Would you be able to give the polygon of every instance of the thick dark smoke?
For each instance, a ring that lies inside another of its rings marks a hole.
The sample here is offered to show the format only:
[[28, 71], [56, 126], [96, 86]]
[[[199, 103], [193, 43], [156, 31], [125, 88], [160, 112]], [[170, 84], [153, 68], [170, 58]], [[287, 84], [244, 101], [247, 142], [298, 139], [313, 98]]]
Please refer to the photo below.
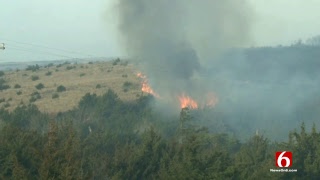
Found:
[[318, 63], [320, 48], [300, 47], [285, 47], [246, 49], [236, 48], [245, 46], [250, 42], [251, 26], [254, 14], [246, 0], [119, 0], [116, 7], [119, 19], [119, 32], [123, 47], [131, 58], [139, 63], [141, 71], [146, 74], [152, 87], [165, 99], [177, 103], [177, 96], [183, 92], [197, 100], [205, 99], [206, 93], [213, 92], [219, 97], [219, 103], [215, 108], [214, 119], [229, 124], [240, 134], [250, 136], [258, 129], [269, 137], [285, 139], [288, 131], [298, 127], [302, 121], [308, 121], [309, 125], [319, 117], [320, 107], [320, 95], [316, 92], [320, 87], [320, 75], [316, 69], [320, 67]]
[[153, 88], [163, 96], [167, 98], [172, 98], [182, 92], [196, 96], [203, 93], [200, 91], [213, 91], [209, 81], [204, 82], [200, 84], [198, 77], [204, 67], [212, 65], [216, 58], [225, 50], [230, 47], [242, 45], [248, 41], [250, 31], [250, 19], [251, 11], [248, 5], [245, 1], [233, 0], [203, 0], [199, 1], [195, 0], [119, 0], [117, 6], [119, 21], [120, 36], [124, 47], [129, 56], [140, 62], [141, 68], [147, 75]]

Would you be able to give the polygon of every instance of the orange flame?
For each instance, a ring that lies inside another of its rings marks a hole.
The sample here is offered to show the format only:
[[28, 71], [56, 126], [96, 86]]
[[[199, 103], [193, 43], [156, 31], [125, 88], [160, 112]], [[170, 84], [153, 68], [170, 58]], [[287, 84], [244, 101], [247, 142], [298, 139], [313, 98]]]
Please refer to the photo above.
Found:
[[[138, 77], [142, 80], [141, 85], [141, 91], [150, 94], [154, 96], [154, 97], [161, 98], [160, 95], [155, 92], [148, 83], [148, 81], [147, 76], [140, 72], [138, 73], [137, 74], [137, 78]], [[180, 102], [180, 106], [181, 108], [185, 108], [187, 107], [191, 109], [198, 109], [199, 107], [198, 103], [193, 99], [191, 97], [184, 94], [183, 94], [179, 96], [178, 97], [178, 98]], [[205, 107], [213, 108], [218, 102], [218, 98], [212, 93], [208, 93], [206, 97], [205, 101], [201, 101], [200, 106], [200, 108], [207, 108]]]
[[142, 78], [140, 79], [146, 80], [147, 79], [145, 75], [143, 75], [140, 71], [138, 74], [137, 72], [137, 77]]
[[160, 98], [160, 96], [155, 92], [154, 91], [150, 86], [148, 83], [148, 81], [147, 77], [140, 72], [138, 74], [137, 72], [137, 77], [141, 78], [142, 80], [141, 85], [142, 83], [142, 87], [141, 89], [142, 91], [152, 95], [158, 98]]
[[207, 96], [207, 101], [205, 105], [207, 107], [213, 107], [218, 103], [218, 99], [213, 93], [209, 93]]
[[181, 108], [185, 108], [187, 107], [191, 109], [197, 109], [198, 107], [198, 106], [197, 102], [190, 97], [183, 94], [183, 95], [179, 97], [180, 105]]

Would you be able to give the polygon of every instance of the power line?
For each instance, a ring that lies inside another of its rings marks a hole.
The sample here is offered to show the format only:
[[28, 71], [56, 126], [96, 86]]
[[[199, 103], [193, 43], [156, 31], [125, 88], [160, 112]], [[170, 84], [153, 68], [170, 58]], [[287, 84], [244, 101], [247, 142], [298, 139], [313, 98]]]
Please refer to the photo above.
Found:
[[14, 47], [10, 47], [11, 50], [23, 51], [25, 52], [34, 53], [38, 53], [54, 56], [66, 58], [75, 59], [74, 57], [67, 56], [59, 54], [49, 52], [39, 51], [34, 51], [26, 49]]
[[94, 57], [94, 56], [87, 54], [75, 51], [72, 51], [58, 48], [52, 47], [45, 45], [41, 45], [32, 43], [22, 42], [14, 40], [12, 40], [0, 37], [1, 40], [12, 42], [16, 43], [21, 44], [32, 46], [40, 48], [51, 49], [51, 50], [55, 50], [71, 54], [78, 54], [83, 56]]

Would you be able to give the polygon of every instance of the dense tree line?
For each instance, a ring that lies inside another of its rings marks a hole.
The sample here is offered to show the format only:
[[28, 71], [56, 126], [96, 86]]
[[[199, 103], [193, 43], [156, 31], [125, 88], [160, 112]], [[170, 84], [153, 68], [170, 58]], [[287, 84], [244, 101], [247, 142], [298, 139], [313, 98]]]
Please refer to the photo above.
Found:
[[[100, 97], [93, 94], [86, 94], [79, 103], [78, 107], [71, 111], [52, 116], [40, 112], [35, 105], [22, 105], [11, 112], [0, 110], [0, 179], [154, 179], [306, 179], [315, 179], [320, 177], [320, 136], [315, 127], [308, 133], [303, 123], [299, 131], [291, 131], [288, 142], [272, 142], [262, 135], [256, 134], [245, 141], [241, 141], [231, 133], [224, 133], [192, 123], [195, 118], [206, 118], [188, 109], [181, 109], [180, 117], [170, 120], [163, 120], [164, 116], [153, 110], [152, 106], [153, 98], [149, 96], [143, 96], [134, 102], [128, 103], [121, 101], [113, 91], [110, 90]], [[299, 170], [295, 173], [271, 173], [270, 169], [275, 167], [274, 152], [284, 150], [293, 152], [293, 164], [291, 168]], [[228, 129], [228, 127], [213, 119], [217, 126]]]

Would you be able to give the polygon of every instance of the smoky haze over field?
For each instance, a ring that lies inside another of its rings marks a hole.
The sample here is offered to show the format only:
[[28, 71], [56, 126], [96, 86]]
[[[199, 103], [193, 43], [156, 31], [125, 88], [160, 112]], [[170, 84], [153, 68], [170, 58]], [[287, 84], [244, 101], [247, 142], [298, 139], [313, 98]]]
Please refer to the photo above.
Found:
[[246, 1], [227, 0], [223, 1], [217, 0], [208, 1], [184, 0], [119, 0], [115, 7], [118, 14], [119, 33], [122, 44], [128, 55], [138, 62], [142, 71], [148, 76], [150, 85], [165, 99], [176, 101], [177, 96], [184, 92], [197, 100], [203, 99], [208, 92], [215, 92], [220, 100], [215, 109], [217, 118], [230, 124], [238, 131], [246, 132], [248, 136], [258, 129], [274, 137], [287, 134], [288, 131], [298, 127], [303, 120], [312, 124], [318, 116], [318, 109], [314, 106], [318, 101], [313, 100], [318, 97], [317, 91], [319, 80], [310, 68], [314, 68], [319, 66], [316, 60], [320, 55], [316, 49], [305, 47], [282, 47], [266, 49], [256, 49], [236, 50], [232, 48], [247, 46], [251, 39], [251, 25], [255, 15], [250, 6]]
[[194, 83], [199, 83], [197, 75], [203, 68], [214, 63], [215, 59], [221, 52], [230, 47], [242, 45], [248, 41], [250, 29], [250, 9], [248, 5], [245, 1], [235, 1], [231, 0], [223, 1], [215, 1], [173, 0], [159, 0], [155, 1], [143, 0], [120, 0], [116, 7], [119, 16], [119, 26], [120, 36], [124, 47], [128, 55], [141, 62], [141, 69], [150, 78], [150, 82], [153, 88], [163, 96], [167, 98], [171, 98], [184, 92], [190, 95], [196, 96], [204, 93], [200, 91], [211, 91], [211, 85], [208, 81], [201, 84], [201, 89], [196, 89]]

